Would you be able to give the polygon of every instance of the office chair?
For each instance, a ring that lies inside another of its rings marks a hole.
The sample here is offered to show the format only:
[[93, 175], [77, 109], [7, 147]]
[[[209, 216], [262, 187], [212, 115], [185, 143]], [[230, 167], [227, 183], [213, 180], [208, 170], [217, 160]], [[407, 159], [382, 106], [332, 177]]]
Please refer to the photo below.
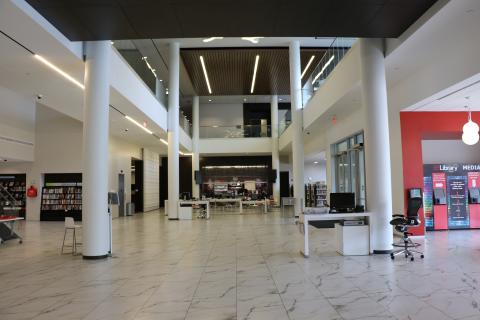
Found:
[[404, 254], [407, 259], [409, 256], [411, 261], [414, 261], [414, 253], [420, 254], [420, 256], [423, 260], [424, 256], [423, 253], [411, 248], [419, 246], [413, 242], [409, 237], [412, 233], [408, 232], [409, 228], [414, 227], [418, 227], [421, 223], [419, 219], [418, 212], [422, 205], [422, 197], [408, 198], [408, 205], [406, 218], [404, 215], [393, 215], [393, 219], [389, 223], [394, 226], [395, 230], [403, 233], [403, 240], [404, 246], [402, 249], [394, 251], [390, 254], [392, 261], [398, 255]]

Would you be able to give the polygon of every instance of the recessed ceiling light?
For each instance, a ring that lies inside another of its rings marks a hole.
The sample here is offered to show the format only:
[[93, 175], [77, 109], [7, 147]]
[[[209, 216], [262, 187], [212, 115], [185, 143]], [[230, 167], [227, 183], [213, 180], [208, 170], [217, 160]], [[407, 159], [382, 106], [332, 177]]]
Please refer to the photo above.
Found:
[[281, 98], [279, 98], [279, 101], [283, 101], [283, 99]]
[[254, 70], [252, 81], [250, 93], [252, 93], [254, 92], [254, 88], [255, 84], [257, 71], [259, 60], [259, 55], [256, 55], [255, 61]]
[[203, 42], [206, 43], [216, 40], [219, 40], [224, 38], [222, 37], [212, 37], [204, 39], [203, 38]]
[[146, 132], [150, 134], [153, 134], [153, 132], [138, 122], [134, 119], [127, 115], [125, 115], [125, 118], [136, 125], [142, 129]]
[[204, 60], [203, 56], [200, 56], [200, 59], [204, 75], [207, 85], [208, 90], [211, 95], [212, 93], [212, 92], [208, 76]]
[[301, 75], [301, 79], [302, 79], [312, 63], [315, 58], [315, 55], [312, 55], [306, 66]]
[[317, 164], [318, 164], [318, 161], [315, 161], [312, 163]]
[[212, 99], [208, 99], [209, 102], [212, 102]]
[[240, 39], [247, 41], [252, 42], [250, 43], [257, 44], [259, 41], [259, 39], [263, 39], [265, 37], [243, 37]]
[[247, 98], [244, 98], [243, 101], [246, 102], [247, 100]]
[[77, 80], [71, 76], [49, 61], [43, 57], [37, 54], [34, 54], [34, 57], [41, 62], [67, 79], [82, 89], [85, 89], [85, 86]]

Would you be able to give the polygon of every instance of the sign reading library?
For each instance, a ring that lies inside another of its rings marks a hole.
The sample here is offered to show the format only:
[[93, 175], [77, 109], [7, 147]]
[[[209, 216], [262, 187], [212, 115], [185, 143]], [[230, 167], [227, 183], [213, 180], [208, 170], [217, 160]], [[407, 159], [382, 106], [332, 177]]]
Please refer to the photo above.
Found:
[[426, 230], [432, 230], [464, 229], [475, 228], [480, 228], [480, 164], [426, 164], [424, 167], [424, 207]]

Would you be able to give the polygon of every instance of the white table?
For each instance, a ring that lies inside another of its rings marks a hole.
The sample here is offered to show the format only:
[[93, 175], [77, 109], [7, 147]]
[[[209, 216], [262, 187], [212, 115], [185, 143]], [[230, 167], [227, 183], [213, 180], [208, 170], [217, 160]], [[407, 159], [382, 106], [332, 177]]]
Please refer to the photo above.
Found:
[[351, 220], [355, 218], [363, 218], [365, 219], [369, 229], [370, 239], [369, 238], [370, 247], [369, 251], [372, 252], [371, 239], [372, 239], [371, 235], [370, 220], [371, 215], [369, 212], [357, 213], [328, 213], [328, 208], [307, 208], [305, 212], [300, 215], [299, 220], [301, 227], [303, 224], [304, 242], [304, 248], [301, 252], [305, 258], [309, 256], [309, 221], [321, 221], [344, 220]]
[[206, 219], [209, 219], [210, 215], [210, 205], [208, 200], [179, 200], [178, 203], [178, 207], [179, 209], [181, 205], [205, 205], [206, 207]]
[[19, 239], [19, 243], [22, 243], [23, 241], [22, 237], [17, 233], [15, 231], [15, 225], [17, 221], [24, 220], [24, 218], [20, 217], [14, 217], [16, 218], [0, 219], [0, 224], [5, 224], [10, 230], [10, 234], [9, 238], [5, 239], [2, 239], [0, 236], [0, 243], [2, 243], [5, 241], [12, 239]]
[[242, 206], [241, 198], [224, 198], [218, 199], [212, 198], [207, 200], [209, 201], [215, 205], [216, 208], [216, 203], [238, 203], [239, 205], [240, 211], [241, 213], [243, 209]]
[[243, 209], [243, 205], [263, 205], [264, 207], [264, 213], [267, 213], [268, 211], [268, 206], [267, 199], [262, 199], [264, 200], [242, 200], [241, 203], [240, 212], [243, 212], [242, 207]]

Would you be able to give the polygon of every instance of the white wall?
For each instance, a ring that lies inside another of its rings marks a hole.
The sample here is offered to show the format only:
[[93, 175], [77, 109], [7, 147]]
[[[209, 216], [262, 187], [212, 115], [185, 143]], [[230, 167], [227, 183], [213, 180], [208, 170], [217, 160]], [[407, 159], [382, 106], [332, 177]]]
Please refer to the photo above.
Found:
[[480, 143], [473, 146], [466, 145], [460, 140], [422, 140], [422, 155], [424, 164], [435, 164], [444, 163], [448, 164], [453, 163], [480, 163]]
[[[35, 161], [22, 163], [16, 162], [0, 163], [0, 173], [27, 173], [27, 184], [34, 184], [40, 191], [43, 184], [42, 176], [46, 173], [77, 173], [82, 172], [82, 150], [83, 130], [81, 122], [38, 104], [36, 116], [35, 145]], [[110, 152], [109, 165], [109, 190], [118, 190], [118, 174], [122, 169], [125, 173], [126, 202], [130, 202], [130, 179], [131, 157], [141, 158], [140, 148], [131, 144], [111, 137], [109, 148]], [[41, 199], [40, 195], [36, 198], [27, 198], [27, 220], [40, 220], [40, 205]], [[113, 212], [114, 216], [118, 216], [118, 209], [114, 207]]]
[[201, 104], [199, 107], [199, 122], [200, 126], [210, 126], [214, 125], [223, 126], [228, 126], [243, 125], [243, 104], [239, 103], [235, 104], [207, 103], [209, 104]]
[[266, 154], [271, 154], [272, 150], [272, 145], [271, 138], [227, 138], [223, 139], [199, 139], [199, 153], [204, 154], [217, 154], [219, 155], [224, 154], [253, 154], [257, 155]]
[[21, 161], [33, 161], [34, 155], [34, 149], [33, 145], [35, 141], [35, 102], [31, 99], [22, 96], [10, 90], [0, 86], [0, 158]]
[[159, 187], [160, 183], [159, 176], [160, 158], [159, 154], [152, 151], [144, 148], [143, 151], [143, 187], [144, 211], [151, 211], [159, 208]]
[[307, 183], [313, 183], [322, 181], [326, 181], [326, 162], [320, 162], [317, 164], [309, 163], [305, 163], [304, 168], [304, 182]]

